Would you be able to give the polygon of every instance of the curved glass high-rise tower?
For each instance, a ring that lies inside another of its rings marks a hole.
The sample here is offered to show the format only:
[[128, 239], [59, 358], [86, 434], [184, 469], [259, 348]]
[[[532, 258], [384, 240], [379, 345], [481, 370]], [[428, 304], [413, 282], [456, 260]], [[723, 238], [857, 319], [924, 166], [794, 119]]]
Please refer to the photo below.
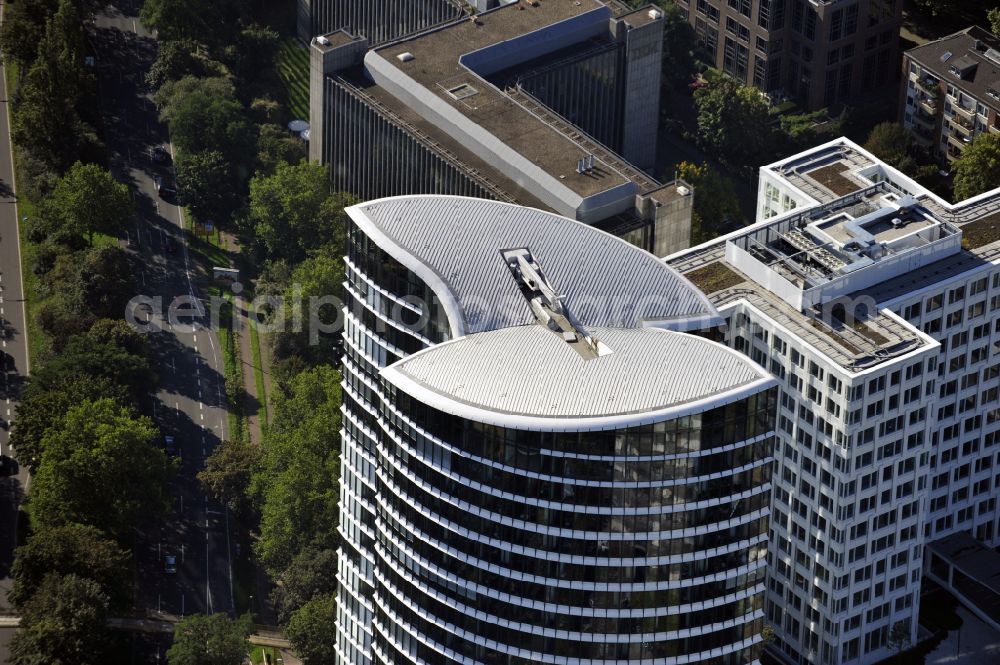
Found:
[[718, 315], [700, 292], [656, 258], [607, 234], [556, 215], [503, 203], [454, 197], [422, 196], [379, 200], [350, 208], [345, 375], [338, 650], [342, 663], [683, 663], [744, 664], [754, 662], [760, 649], [775, 381], [740, 354], [692, 333], [716, 323]]

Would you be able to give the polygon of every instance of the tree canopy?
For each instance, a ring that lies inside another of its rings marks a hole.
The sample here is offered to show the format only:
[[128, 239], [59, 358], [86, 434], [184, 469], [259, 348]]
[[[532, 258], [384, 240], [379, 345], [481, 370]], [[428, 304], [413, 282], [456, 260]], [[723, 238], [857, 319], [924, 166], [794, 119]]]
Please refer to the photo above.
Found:
[[83, 164], [77, 161], [57, 183], [54, 189], [43, 205], [43, 216], [49, 226], [48, 232], [64, 233], [92, 238], [95, 233], [117, 236], [124, 231], [133, 213], [133, 208], [127, 185], [116, 181], [110, 172], [95, 164]]
[[216, 446], [212, 453], [205, 459], [205, 468], [196, 475], [207, 493], [238, 515], [247, 514], [249, 507], [247, 493], [251, 477], [260, 468], [261, 452], [258, 446], [235, 440], [224, 440]]
[[63, 576], [53, 574], [46, 576], [37, 590], [22, 607], [20, 628], [10, 642], [10, 664], [15, 665], [38, 665], [45, 663], [64, 665], [88, 665], [101, 660], [108, 641], [106, 623], [108, 612], [108, 597], [96, 582], [71, 574]]
[[272, 260], [302, 261], [311, 250], [329, 244], [329, 252], [335, 255], [342, 252], [346, 226], [345, 206], [353, 201], [344, 195], [331, 193], [327, 166], [302, 162], [297, 164], [278, 164], [273, 175], [257, 176], [251, 180], [248, 212], [245, 234], [262, 247], [266, 255]]
[[261, 510], [260, 537], [255, 548], [262, 563], [274, 577], [287, 568], [298, 554], [311, 544], [321, 548], [334, 548], [336, 541], [339, 466], [340, 394], [340, 374], [328, 366], [318, 366], [296, 375], [286, 388], [273, 394], [275, 415], [263, 442], [264, 457], [261, 469], [252, 479], [251, 490]]
[[195, 54], [198, 45], [191, 40], [176, 40], [160, 42], [156, 59], [151, 66], [146, 76], [147, 83], [157, 90], [169, 82], [182, 79], [187, 76], [198, 77], [204, 72], [203, 63]]
[[63, 415], [72, 406], [92, 399], [109, 398], [123, 405], [129, 396], [125, 388], [107, 379], [75, 378], [52, 388], [45, 388], [35, 382], [29, 382], [17, 407], [16, 414], [17, 427], [12, 429], [10, 443], [17, 452], [19, 461], [35, 473], [44, 457], [43, 440], [49, 430], [60, 423]]
[[223, 24], [222, 18], [218, 11], [219, 2], [205, 2], [201, 0], [146, 0], [142, 5], [139, 17], [142, 24], [146, 29], [157, 32], [157, 36], [165, 42], [184, 40], [193, 40], [208, 44], [215, 43], [217, 37], [214, 32]]
[[1000, 182], [1000, 134], [984, 133], [978, 136], [967, 146], [954, 164], [954, 192], [956, 200], [963, 200], [996, 188]]
[[155, 377], [148, 358], [131, 352], [118, 346], [111, 340], [94, 339], [88, 336], [78, 336], [70, 339], [59, 355], [49, 360], [33, 374], [32, 381], [44, 390], [58, 389], [65, 384], [77, 380], [106, 379], [112, 383], [124, 387], [135, 404], [144, 405], [151, 389], [155, 384]]
[[73, 575], [96, 583], [104, 593], [109, 594], [109, 604], [121, 610], [126, 609], [130, 601], [130, 556], [113, 541], [108, 540], [97, 528], [76, 524], [37, 529], [26, 544], [17, 548], [11, 574], [14, 583], [8, 597], [17, 607], [24, 607], [41, 587], [47, 575], [55, 574], [61, 576]]
[[773, 131], [773, 120], [770, 115], [767, 103], [756, 89], [742, 85], [734, 79], [724, 74], [718, 74], [709, 78], [707, 85], [696, 90], [694, 98], [696, 107], [699, 139], [706, 147], [735, 168], [746, 169], [762, 163], [761, 156], [770, 154]]
[[285, 629], [285, 634], [291, 643], [296, 654], [308, 665], [323, 665], [335, 661], [336, 632], [331, 628], [335, 626], [336, 616], [336, 599], [334, 594], [330, 593], [314, 597], [305, 603], [292, 617]]
[[692, 217], [692, 230], [691, 239], [693, 244], [704, 242], [716, 237], [729, 225], [741, 223], [742, 219], [738, 198], [731, 182], [723, 177], [707, 164], [697, 165], [682, 161], [677, 167], [677, 176], [694, 186], [694, 209]]
[[41, 443], [44, 452], [41, 467], [32, 484], [32, 501], [35, 515], [43, 526], [54, 526], [76, 523], [93, 525], [120, 538], [125, 537], [139, 520], [164, 514], [169, 505], [166, 495], [166, 484], [169, 467], [167, 458], [157, 443], [158, 431], [150, 419], [137, 416], [108, 398], [72, 406], [56, 426], [48, 430]]
[[290, 564], [279, 576], [272, 596], [272, 600], [278, 613], [279, 623], [286, 624], [294, 613], [315, 597], [324, 594], [333, 594], [336, 590], [337, 554], [335, 550], [311, 546], [306, 547], [294, 557]]
[[177, 160], [177, 172], [178, 184], [183, 201], [190, 209], [195, 218], [201, 222], [213, 221], [217, 224], [226, 224], [239, 204], [238, 197], [239, 187], [230, 163], [222, 153], [216, 150], [207, 150], [202, 152], [182, 153]]
[[191, 615], [175, 625], [173, 643], [166, 655], [168, 665], [242, 665], [251, 648], [247, 638], [250, 632], [251, 622], [248, 614], [235, 620], [223, 613], [216, 613], [208, 616], [200, 614]]

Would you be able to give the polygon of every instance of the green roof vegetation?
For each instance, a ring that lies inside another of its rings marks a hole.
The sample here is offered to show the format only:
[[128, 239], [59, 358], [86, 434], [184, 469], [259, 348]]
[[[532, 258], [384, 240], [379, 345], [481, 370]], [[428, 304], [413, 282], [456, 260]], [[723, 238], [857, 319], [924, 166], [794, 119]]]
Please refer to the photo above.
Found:
[[963, 225], [960, 227], [963, 234], [963, 247], [966, 249], [975, 249], [992, 243], [1000, 239], [1000, 213], [994, 213], [994, 214]]
[[716, 262], [689, 272], [683, 275], [704, 292], [710, 294], [730, 288], [746, 281], [744, 277], [720, 262]]
[[809, 172], [806, 175], [820, 184], [828, 188], [835, 194], [839, 196], [844, 196], [852, 193], [862, 188], [857, 183], [842, 175], [846, 170], [843, 165], [838, 163], [829, 165]]

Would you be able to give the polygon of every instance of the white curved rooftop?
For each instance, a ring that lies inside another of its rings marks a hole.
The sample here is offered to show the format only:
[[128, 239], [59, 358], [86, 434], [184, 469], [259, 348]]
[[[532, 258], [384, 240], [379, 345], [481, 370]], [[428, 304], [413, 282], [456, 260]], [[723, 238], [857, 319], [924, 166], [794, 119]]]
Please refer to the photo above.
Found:
[[499, 253], [507, 249], [528, 247], [579, 322], [585, 326], [635, 327], [650, 326], [676, 330], [702, 329], [722, 321], [707, 297], [665, 262], [623, 240], [579, 222], [552, 213], [497, 201], [441, 195], [416, 195], [375, 200], [346, 208], [351, 218], [375, 243], [426, 282], [437, 293], [449, 315], [453, 337], [534, 323], [536, 319]]
[[471, 335], [420, 351], [382, 370], [383, 377], [405, 393], [441, 411], [472, 420], [509, 427], [550, 431], [618, 428], [659, 421], [699, 412], [742, 398], [775, 384], [774, 379], [743, 355], [723, 345], [693, 335], [649, 328], [593, 328], [589, 331], [613, 352], [586, 361], [557, 334], [535, 323]]

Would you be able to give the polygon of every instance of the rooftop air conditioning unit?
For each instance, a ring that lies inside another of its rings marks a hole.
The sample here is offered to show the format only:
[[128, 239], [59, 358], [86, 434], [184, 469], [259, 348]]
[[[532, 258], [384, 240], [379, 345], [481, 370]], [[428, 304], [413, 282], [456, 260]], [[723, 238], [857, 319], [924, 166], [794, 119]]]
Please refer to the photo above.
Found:
[[403, 52], [396, 56], [399, 61], [404, 62], [408, 62], [413, 60], [414, 58], [413, 54], [409, 52]]
[[323, 36], [319, 36], [317, 37], [316, 38], [316, 42], [321, 45], [326, 46], [330, 45], [330, 41], [327, 37]]
[[690, 190], [688, 187], [681, 185], [676, 188], [677, 194], [681, 196], [687, 196], [690, 194]]

